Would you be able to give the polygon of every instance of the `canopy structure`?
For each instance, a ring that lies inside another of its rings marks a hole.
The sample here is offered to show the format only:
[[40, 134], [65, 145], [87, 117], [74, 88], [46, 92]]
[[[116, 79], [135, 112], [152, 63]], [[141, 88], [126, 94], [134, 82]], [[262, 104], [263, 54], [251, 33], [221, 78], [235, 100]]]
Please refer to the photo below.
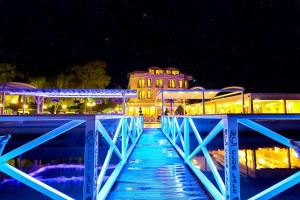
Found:
[[91, 97], [89, 98], [124, 98], [122, 97], [128, 98], [132, 98], [137, 96], [137, 91], [133, 90], [111, 89], [32, 89], [25, 89], [21, 88], [23, 89], [0, 89], [0, 92], [4, 93], [7, 95], [24, 95], [29, 96], [50, 97], [63, 97], [76, 98], [80, 97], [85, 98]]
[[[44, 98], [119, 98], [123, 99], [123, 114], [125, 114], [126, 106], [126, 98], [137, 98], [137, 90], [115, 89], [39, 89], [27, 84], [14, 82], [9, 83], [4, 83], [0, 84], [0, 90], [2, 98], [1, 114], [4, 114], [5, 106], [5, 95], [18, 95], [23, 96], [24, 100], [23, 103], [26, 104], [26, 97], [31, 96], [35, 97], [35, 101], [37, 105], [37, 113], [39, 113], [41, 103], [44, 104]], [[42, 110], [43, 112], [43, 105]]]
[[[206, 89], [202, 87], [196, 87], [189, 89], [182, 89], [178, 90], [178, 89], [174, 90], [170, 89], [164, 90], [166, 89], [161, 89], [157, 94], [156, 99], [160, 100], [163, 102], [166, 100], [184, 100], [182, 101], [196, 99], [202, 100], [202, 104], [203, 114], [205, 114], [205, 101], [207, 100], [211, 100], [228, 96], [239, 94], [241, 94], [242, 102], [244, 108], [244, 88], [242, 87], [236, 86], [232, 86], [230, 87], [226, 87], [222, 89]], [[164, 105], [162, 102], [162, 110], [163, 112], [164, 108]], [[162, 116], [164, 113], [162, 112]]]

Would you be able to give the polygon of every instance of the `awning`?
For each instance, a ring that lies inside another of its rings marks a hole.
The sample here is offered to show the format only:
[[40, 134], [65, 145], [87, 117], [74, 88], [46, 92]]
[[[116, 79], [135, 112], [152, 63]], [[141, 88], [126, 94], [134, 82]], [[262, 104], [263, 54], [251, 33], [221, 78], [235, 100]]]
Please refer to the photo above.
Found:
[[162, 99], [162, 95], [164, 99], [199, 99], [210, 100], [214, 98], [227, 96], [237, 94], [244, 92], [244, 88], [240, 87], [228, 87], [221, 89], [206, 89], [198, 87], [199, 88], [191, 89], [171, 90], [172, 89], [167, 90], [163, 89], [158, 93], [156, 98], [158, 99]]
[[7, 95], [22, 95], [29, 96], [50, 97], [58, 97], [81, 98], [79, 97], [86, 98], [124, 98], [122, 97], [129, 98], [133, 98], [137, 97], [137, 91], [135, 90], [112, 89], [37, 89], [33, 88], [25, 89], [24, 88], [20, 89], [12, 89], [7, 88], [3, 89], [0, 89], [0, 92], [4, 92]]

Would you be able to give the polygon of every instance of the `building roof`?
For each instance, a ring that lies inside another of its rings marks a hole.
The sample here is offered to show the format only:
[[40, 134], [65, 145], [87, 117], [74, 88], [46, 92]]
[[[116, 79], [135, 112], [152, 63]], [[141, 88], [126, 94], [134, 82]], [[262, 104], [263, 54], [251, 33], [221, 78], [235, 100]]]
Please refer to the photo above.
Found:
[[26, 89], [37, 88], [32, 85], [26, 83], [18, 82], [3, 82], [1, 83], [0, 84], [0, 88], [3, 89]]
[[178, 70], [179, 71], [177, 68], [173, 67], [169, 67], [165, 69], [168, 70]]
[[244, 88], [240, 87], [228, 87], [221, 89], [206, 89], [202, 87], [193, 87], [195, 88], [188, 89], [168, 90], [162, 90], [158, 93], [156, 98], [158, 99], [162, 99], [162, 93], [164, 97], [164, 99], [209, 99], [209, 100], [214, 98], [218, 95], [223, 96], [227, 96], [236, 94], [244, 92]]
[[137, 91], [135, 90], [113, 89], [47, 89], [27, 88], [0, 88], [0, 92], [4, 92], [9, 95], [23, 95], [30, 96], [51, 97], [68, 97], [73, 98], [77, 97], [88, 98], [88, 97], [95, 98], [123, 98], [123, 94], [126, 98], [133, 98], [137, 97]]

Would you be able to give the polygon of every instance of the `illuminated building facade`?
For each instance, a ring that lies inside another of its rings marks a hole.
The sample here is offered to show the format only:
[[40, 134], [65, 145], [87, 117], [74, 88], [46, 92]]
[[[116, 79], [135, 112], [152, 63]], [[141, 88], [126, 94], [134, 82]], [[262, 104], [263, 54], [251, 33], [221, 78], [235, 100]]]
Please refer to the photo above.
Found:
[[[173, 90], [184, 89], [189, 88], [189, 81], [192, 80], [192, 76], [184, 74], [175, 68], [168, 68], [164, 69], [157, 67], [151, 67], [146, 71], [135, 71], [129, 74], [129, 81], [128, 88], [133, 90], [137, 90], [138, 96], [137, 98], [131, 98], [127, 103], [127, 115], [139, 115], [140, 109], [144, 116], [145, 121], [150, 122], [154, 122], [161, 113], [161, 101], [156, 101], [156, 97], [159, 92], [163, 89]], [[178, 106], [180, 102], [174, 102], [174, 107]], [[165, 106], [169, 106], [169, 103], [165, 102]]]
[[[245, 93], [244, 96], [244, 114], [262, 114], [291, 113], [300, 113], [300, 94], [286, 93]], [[240, 114], [243, 113], [243, 106], [241, 95], [236, 95], [228, 97], [216, 97], [210, 100], [205, 102], [205, 114], [227, 114], [236, 113]], [[202, 103], [196, 103], [194, 104], [190, 104], [186, 106], [186, 110], [189, 115], [197, 115], [202, 114]]]

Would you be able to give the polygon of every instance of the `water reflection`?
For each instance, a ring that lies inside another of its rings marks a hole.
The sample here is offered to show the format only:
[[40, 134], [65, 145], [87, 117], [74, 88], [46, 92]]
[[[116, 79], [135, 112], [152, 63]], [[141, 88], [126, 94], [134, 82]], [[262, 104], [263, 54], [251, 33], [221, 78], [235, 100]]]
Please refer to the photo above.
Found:
[[[293, 171], [300, 168], [300, 161], [297, 157], [296, 153], [293, 149], [289, 148], [279, 147], [261, 147], [263, 148], [249, 149], [240, 149], [238, 153], [239, 155], [240, 170], [241, 174], [252, 177], [284, 176], [293, 173]], [[223, 170], [224, 162], [224, 150], [219, 149], [210, 151], [210, 156], [211, 154], [215, 165], [218, 170]], [[209, 167], [204, 156], [196, 156], [192, 161], [198, 169], [200, 169], [203, 171], [210, 171]], [[278, 171], [278, 173], [274, 173], [274, 171]]]

